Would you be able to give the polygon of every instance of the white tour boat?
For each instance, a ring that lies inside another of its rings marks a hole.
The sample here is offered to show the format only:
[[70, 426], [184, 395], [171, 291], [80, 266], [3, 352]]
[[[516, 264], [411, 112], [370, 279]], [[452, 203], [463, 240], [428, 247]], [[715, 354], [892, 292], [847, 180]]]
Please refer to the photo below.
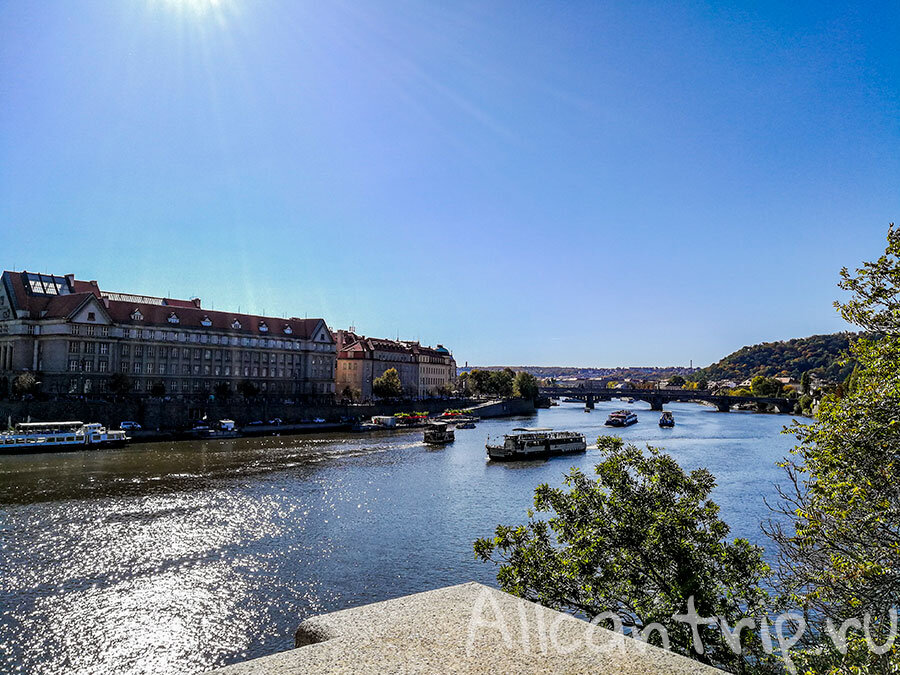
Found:
[[64, 422], [46, 422], [18, 423], [12, 431], [0, 432], [0, 454], [16, 454], [61, 451], [73, 451], [99, 447], [120, 446], [127, 442], [126, 432], [121, 430], [110, 430], [98, 423], [85, 423], [78, 421], [68, 421]]
[[528, 427], [513, 428], [513, 433], [504, 435], [502, 442], [493, 442], [489, 439], [486, 445], [488, 457], [493, 460], [516, 460], [539, 459], [553, 456], [584, 452], [587, 446], [584, 435], [580, 433], [569, 431], [554, 431], [550, 428]]

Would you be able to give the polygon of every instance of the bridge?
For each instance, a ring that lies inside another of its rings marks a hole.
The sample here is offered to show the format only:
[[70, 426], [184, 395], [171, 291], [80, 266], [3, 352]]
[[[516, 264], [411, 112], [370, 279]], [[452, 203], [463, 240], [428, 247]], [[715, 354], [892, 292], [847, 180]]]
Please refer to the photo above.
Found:
[[664, 404], [674, 401], [703, 401], [713, 403], [720, 412], [727, 412], [734, 406], [748, 403], [753, 404], [760, 410], [766, 410], [771, 404], [781, 413], [790, 413], [794, 410], [795, 402], [789, 398], [720, 395], [707, 390], [611, 388], [565, 387], [540, 387], [540, 395], [555, 398], [568, 398], [583, 401], [587, 409], [593, 409], [596, 401], [609, 401], [615, 398], [631, 398], [649, 403], [652, 410], [662, 411]]

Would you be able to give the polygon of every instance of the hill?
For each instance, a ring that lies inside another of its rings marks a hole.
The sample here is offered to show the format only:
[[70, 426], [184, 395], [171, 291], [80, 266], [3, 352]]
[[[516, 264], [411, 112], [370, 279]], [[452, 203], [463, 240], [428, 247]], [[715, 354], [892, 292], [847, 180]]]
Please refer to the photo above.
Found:
[[806, 370], [823, 380], [836, 382], [843, 381], [852, 370], [853, 364], [841, 365], [839, 361], [848, 348], [850, 341], [859, 335], [855, 333], [844, 332], [827, 335], [817, 335], [785, 341], [770, 342], [744, 347], [709, 366], [696, 371], [690, 375], [690, 380], [733, 380], [739, 382], [757, 375], [769, 377], [788, 376], [798, 380]]

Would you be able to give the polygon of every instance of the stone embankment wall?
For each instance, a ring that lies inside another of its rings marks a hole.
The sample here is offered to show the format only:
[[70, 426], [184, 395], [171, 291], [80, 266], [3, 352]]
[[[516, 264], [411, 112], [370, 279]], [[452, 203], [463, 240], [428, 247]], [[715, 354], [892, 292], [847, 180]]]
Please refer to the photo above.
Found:
[[445, 400], [431, 400], [401, 403], [381, 403], [369, 405], [341, 405], [319, 406], [292, 405], [273, 402], [236, 400], [227, 402], [186, 401], [182, 400], [140, 399], [116, 402], [70, 400], [48, 401], [0, 401], [0, 428], [4, 428], [8, 418], [13, 424], [27, 420], [38, 421], [53, 421], [76, 420], [87, 422], [97, 422], [116, 427], [122, 420], [134, 420], [149, 430], [171, 430], [189, 427], [193, 421], [206, 415], [208, 420], [233, 419], [240, 426], [256, 420], [263, 421], [279, 417], [288, 425], [319, 417], [333, 422], [345, 417], [368, 418], [374, 415], [391, 415], [397, 412], [412, 411], [439, 412], [450, 409], [468, 408], [479, 402], [467, 399]]
[[510, 399], [508, 400], [499, 400], [475, 405], [471, 407], [473, 414], [481, 418], [527, 415], [532, 415], [535, 411], [534, 401], [523, 399]]

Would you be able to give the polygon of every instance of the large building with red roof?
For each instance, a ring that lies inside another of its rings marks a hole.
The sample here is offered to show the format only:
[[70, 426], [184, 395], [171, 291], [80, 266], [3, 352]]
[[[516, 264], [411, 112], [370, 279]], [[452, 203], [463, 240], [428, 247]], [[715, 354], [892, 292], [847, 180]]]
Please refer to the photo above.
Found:
[[450, 351], [441, 345], [434, 348], [421, 345], [417, 342], [384, 339], [361, 336], [351, 331], [338, 330], [335, 334], [337, 348], [336, 394], [338, 398], [354, 398], [365, 402], [373, 400], [372, 382], [390, 368], [397, 370], [406, 397], [420, 399], [441, 394], [456, 380], [456, 363]]
[[40, 390], [49, 394], [101, 394], [124, 383], [136, 394], [165, 391], [168, 396], [202, 396], [236, 390], [241, 382], [250, 382], [263, 396], [319, 402], [333, 400], [335, 387], [336, 342], [323, 319], [278, 318], [204, 309], [199, 299], [184, 300], [102, 291], [96, 281], [79, 281], [72, 275], [63, 276], [5, 271], [0, 278], [0, 386], [8, 390], [16, 375], [32, 371], [41, 383]]

